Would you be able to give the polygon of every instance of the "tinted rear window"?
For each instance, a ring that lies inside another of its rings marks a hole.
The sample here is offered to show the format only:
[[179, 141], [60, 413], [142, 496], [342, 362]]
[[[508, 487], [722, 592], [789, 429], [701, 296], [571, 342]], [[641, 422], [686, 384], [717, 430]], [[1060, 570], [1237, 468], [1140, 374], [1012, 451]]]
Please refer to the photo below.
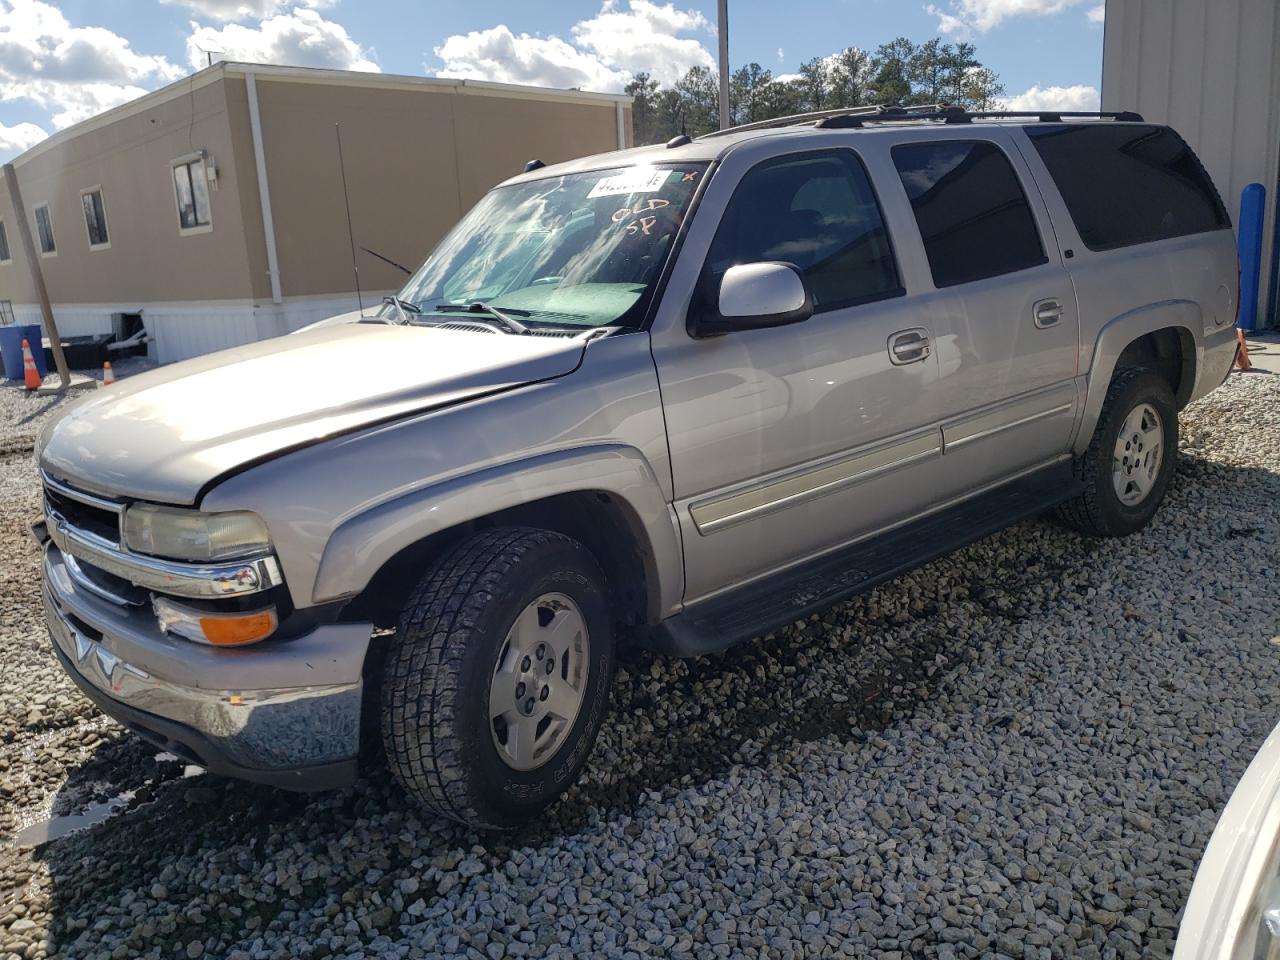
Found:
[[1171, 128], [1154, 126], [1093, 124], [1038, 126], [1025, 128], [1059, 189], [1083, 242], [1092, 250], [1103, 250], [1221, 229], [1231, 224], [1210, 178], [1189, 146]]
[[1043, 246], [1026, 195], [1005, 153], [991, 141], [947, 141], [894, 146], [891, 155], [915, 213], [936, 287], [941, 288], [1018, 271], [1046, 262]]

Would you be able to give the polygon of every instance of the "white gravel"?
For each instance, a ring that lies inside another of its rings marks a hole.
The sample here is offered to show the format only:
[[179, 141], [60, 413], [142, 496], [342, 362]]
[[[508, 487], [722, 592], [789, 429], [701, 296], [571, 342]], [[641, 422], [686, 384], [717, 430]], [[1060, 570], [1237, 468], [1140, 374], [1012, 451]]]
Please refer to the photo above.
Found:
[[132, 789], [123, 811], [91, 829], [33, 848], [0, 849], [0, 956], [129, 957], [826, 957], [1167, 957], [1197, 862], [1229, 793], [1280, 712], [1280, 377], [1242, 375], [1183, 414], [1183, 454], [1169, 500], [1148, 532], [1120, 541], [1086, 541], [1046, 521], [1023, 524], [777, 635], [718, 656], [682, 663], [626, 652], [613, 692], [614, 709], [583, 782], [541, 822], [512, 837], [479, 836], [419, 815], [380, 771], [341, 793], [307, 798], [183, 773], [183, 769], [94, 712], [55, 668], [38, 614], [36, 555], [23, 530], [38, 501], [30, 455], [2, 445], [49, 413], [0, 387], [0, 667], [0, 829], [10, 832], [49, 810], [71, 815]]

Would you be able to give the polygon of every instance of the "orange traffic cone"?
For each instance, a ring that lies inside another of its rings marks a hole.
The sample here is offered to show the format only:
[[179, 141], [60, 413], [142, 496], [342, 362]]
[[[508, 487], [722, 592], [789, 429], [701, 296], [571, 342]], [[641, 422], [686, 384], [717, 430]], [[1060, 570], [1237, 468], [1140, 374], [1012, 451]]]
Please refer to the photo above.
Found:
[[1252, 366], [1249, 356], [1244, 331], [1237, 327], [1238, 346], [1239, 346], [1236, 362], [1236, 366], [1239, 370], [1244, 371], [1250, 370]]
[[25, 388], [29, 391], [36, 390], [41, 386], [43, 381], [35, 363], [28, 340], [23, 338], [22, 344]]
[[113, 385], [116, 381], [110, 361], [105, 361], [103, 369], [103, 378], [99, 388]]

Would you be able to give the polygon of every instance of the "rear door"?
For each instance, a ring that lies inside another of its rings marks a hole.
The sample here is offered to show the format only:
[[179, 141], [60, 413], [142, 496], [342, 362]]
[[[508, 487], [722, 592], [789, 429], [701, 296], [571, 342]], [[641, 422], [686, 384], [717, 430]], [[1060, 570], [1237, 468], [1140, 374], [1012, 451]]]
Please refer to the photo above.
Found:
[[1078, 410], [1079, 315], [1071, 279], [1063, 264], [1043, 200], [1006, 130], [989, 127], [961, 136], [931, 132], [905, 133], [890, 149], [890, 159], [913, 212], [934, 290], [926, 299], [937, 306], [936, 344], [941, 390], [951, 413], [942, 423], [945, 469], [940, 497], [963, 494], [1063, 456], [1068, 449]]

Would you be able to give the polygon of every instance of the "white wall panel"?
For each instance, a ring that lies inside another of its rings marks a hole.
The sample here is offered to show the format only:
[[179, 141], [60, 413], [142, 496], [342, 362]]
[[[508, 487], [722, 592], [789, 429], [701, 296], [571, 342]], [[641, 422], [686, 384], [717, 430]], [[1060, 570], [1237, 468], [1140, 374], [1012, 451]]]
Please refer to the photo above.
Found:
[[[153, 339], [152, 355], [161, 363], [169, 363], [292, 332], [310, 323], [357, 309], [357, 297], [353, 293], [344, 295], [288, 298], [280, 305], [258, 305], [248, 301], [215, 301], [127, 304], [53, 304], [60, 335], [68, 337], [111, 332], [111, 313], [141, 311], [145, 328]], [[32, 304], [14, 304], [15, 319], [20, 324], [42, 324], [39, 306]], [[385, 292], [375, 291], [363, 294], [365, 307], [376, 306]]]

